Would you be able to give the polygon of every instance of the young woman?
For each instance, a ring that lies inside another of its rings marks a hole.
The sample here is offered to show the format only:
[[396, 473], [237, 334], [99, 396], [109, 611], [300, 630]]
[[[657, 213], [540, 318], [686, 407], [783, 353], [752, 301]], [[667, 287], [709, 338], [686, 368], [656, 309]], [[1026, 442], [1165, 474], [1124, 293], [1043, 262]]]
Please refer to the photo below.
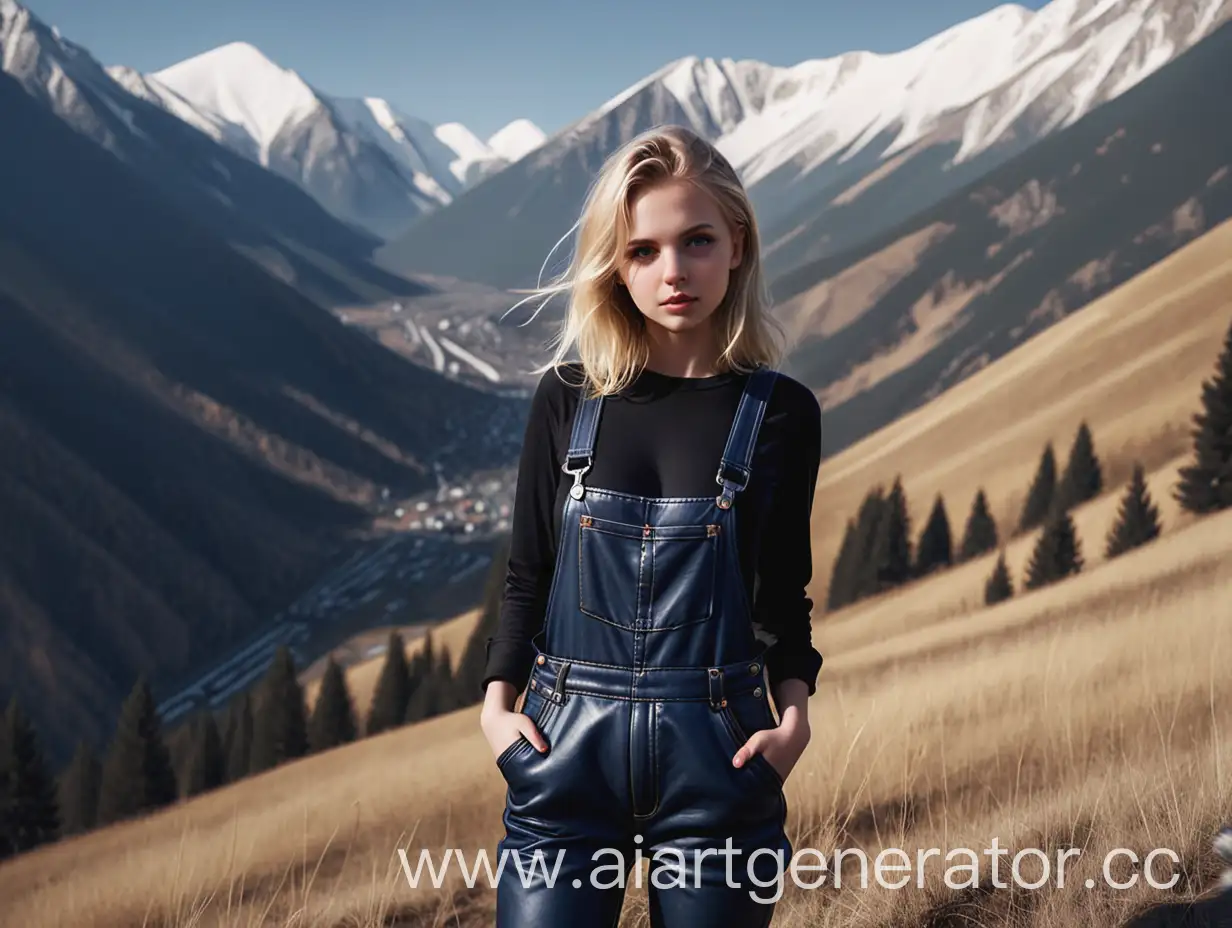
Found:
[[[820, 407], [809, 389], [772, 368], [781, 352], [763, 292], [757, 225], [735, 170], [709, 143], [682, 127], [664, 127], [640, 135], [608, 159], [584, 205], [573, 262], [561, 283], [535, 292], [570, 295], [559, 346], [533, 396], [516, 489], [511, 543], [500, 629], [490, 639], [481, 726], [508, 787], [500, 853], [508, 858], [497, 891], [497, 926], [616, 925], [629, 872], [641, 858], [652, 863], [648, 892], [653, 926], [766, 926], [792, 846], [785, 833], [784, 783], [809, 740], [808, 704], [822, 662], [810, 639], [810, 515], [820, 456]], [[576, 346], [580, 361], [562, 360]]]

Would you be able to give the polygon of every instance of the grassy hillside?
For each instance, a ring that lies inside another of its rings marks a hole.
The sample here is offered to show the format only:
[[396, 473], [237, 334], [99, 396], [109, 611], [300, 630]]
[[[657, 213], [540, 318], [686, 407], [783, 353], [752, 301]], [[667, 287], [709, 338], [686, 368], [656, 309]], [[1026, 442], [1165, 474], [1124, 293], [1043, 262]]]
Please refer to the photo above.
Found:
[[[1189, 446], [1189, 412], [1196, 407], [1203, 379], [1210, 376], [1232, 313], [1232, 222], [1227, 222], [1131, 281], [1061, 322], [931, 402], [824, 462], [819, 477], [813, 539], [816, 570], [811, 590], [824, 603], [831, 565], [840, 545], [846, 519], [855, 515], [864, 494], [879, 482], [888, 489], [896, 474], [902, 475], [916, 534], [922, 527], [936, 494], [944, 496], [954, 534], [960, 533], [978, 488], [985, 489], [1002, 538], [1014, 527], [1045, 444], [1052, 441], [1061, 467], [1080, 422], [1087, 420], [1105, 471], [1106, 494], [1074, 513], [1089, 564], [1102, 559], [1103, 532], [1136, 459], [1153, 474], [1152, 490], [1168, 525], [1180, 521], [1167, 487]], [[982, 600], [985, 564], [978, 562], [955, 569], [949, 581], [970, 605]], [[1030, 547], [1017, 543], [1007, 552], [1012, 575], [1019, 579]]]

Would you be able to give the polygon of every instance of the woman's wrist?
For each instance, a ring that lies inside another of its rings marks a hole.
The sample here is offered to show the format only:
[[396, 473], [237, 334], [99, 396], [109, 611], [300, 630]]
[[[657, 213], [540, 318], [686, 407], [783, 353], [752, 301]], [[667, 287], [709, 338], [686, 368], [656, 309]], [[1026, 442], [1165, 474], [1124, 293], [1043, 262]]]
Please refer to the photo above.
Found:
[[481, 711], [481, 715], [512, 711], [518, 695], [518, 689], [511, 683], [502, 679], [492, 679], [485, 688], [484, 701]]
[[781, 681], [775, 688], [775, 700], [779, 713], [779, 728], [794, 735], [807, 736], [810, 730], [810, 723], [808, 715], [808, 702], [809, 696], [807, 683], [803, 679], [789, 678]]

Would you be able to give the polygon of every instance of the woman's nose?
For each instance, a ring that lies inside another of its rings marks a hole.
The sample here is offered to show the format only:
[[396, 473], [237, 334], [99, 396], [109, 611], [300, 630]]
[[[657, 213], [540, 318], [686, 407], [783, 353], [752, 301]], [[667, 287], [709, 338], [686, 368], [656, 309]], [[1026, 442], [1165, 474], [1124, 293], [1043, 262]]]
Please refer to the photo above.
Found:
[[677, 287], [685, 278], [684, 263], [674, 251], [667, 250], [663, 254], [663, 273], [665, 283]]

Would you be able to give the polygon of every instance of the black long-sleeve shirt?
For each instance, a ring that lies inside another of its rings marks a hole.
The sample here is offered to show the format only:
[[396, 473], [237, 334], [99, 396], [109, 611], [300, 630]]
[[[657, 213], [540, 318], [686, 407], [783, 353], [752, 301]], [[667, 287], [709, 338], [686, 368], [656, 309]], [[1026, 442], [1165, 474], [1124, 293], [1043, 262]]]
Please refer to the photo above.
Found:
[[[771, 686], [788, 677], [803, 679], [814, 694], [822, 658], [811, 642], [811, 601], [805, 591], [812, 574], [810, 519], [821, 453], [821, 409], [815, 396], [801, 383], [780, 372], [767, 405], [759, 433], [753, 480], [763, 459], [780, 475], [772, 491], [768, 513], [756, 512], [757, 496], [738, 492], [734, 508], [742, 572], [754, 616], [755, 634], [769, 648], [765, 661]], [[646, 496], [702, 496], [719, 494], [715, 477], [748, 374], [728, 373], [702, 378], [676, 377], [645, 369], [628, 389], [604, 399], [587, 485]], [[581, 370], [577, 362], [544, 373], [532, 398], [515, 491], [510, 549], [498, 629], [488, 639], [484, 688], [491, 679], [508, 680], [521, 692], [529, 678], [535, 653], [530, 639], [542, 628], [555, 565], [561, 515], [572, 478], [561, 470], [581, 392]], [[759, 539], [755, 527], [765, 518]]]

